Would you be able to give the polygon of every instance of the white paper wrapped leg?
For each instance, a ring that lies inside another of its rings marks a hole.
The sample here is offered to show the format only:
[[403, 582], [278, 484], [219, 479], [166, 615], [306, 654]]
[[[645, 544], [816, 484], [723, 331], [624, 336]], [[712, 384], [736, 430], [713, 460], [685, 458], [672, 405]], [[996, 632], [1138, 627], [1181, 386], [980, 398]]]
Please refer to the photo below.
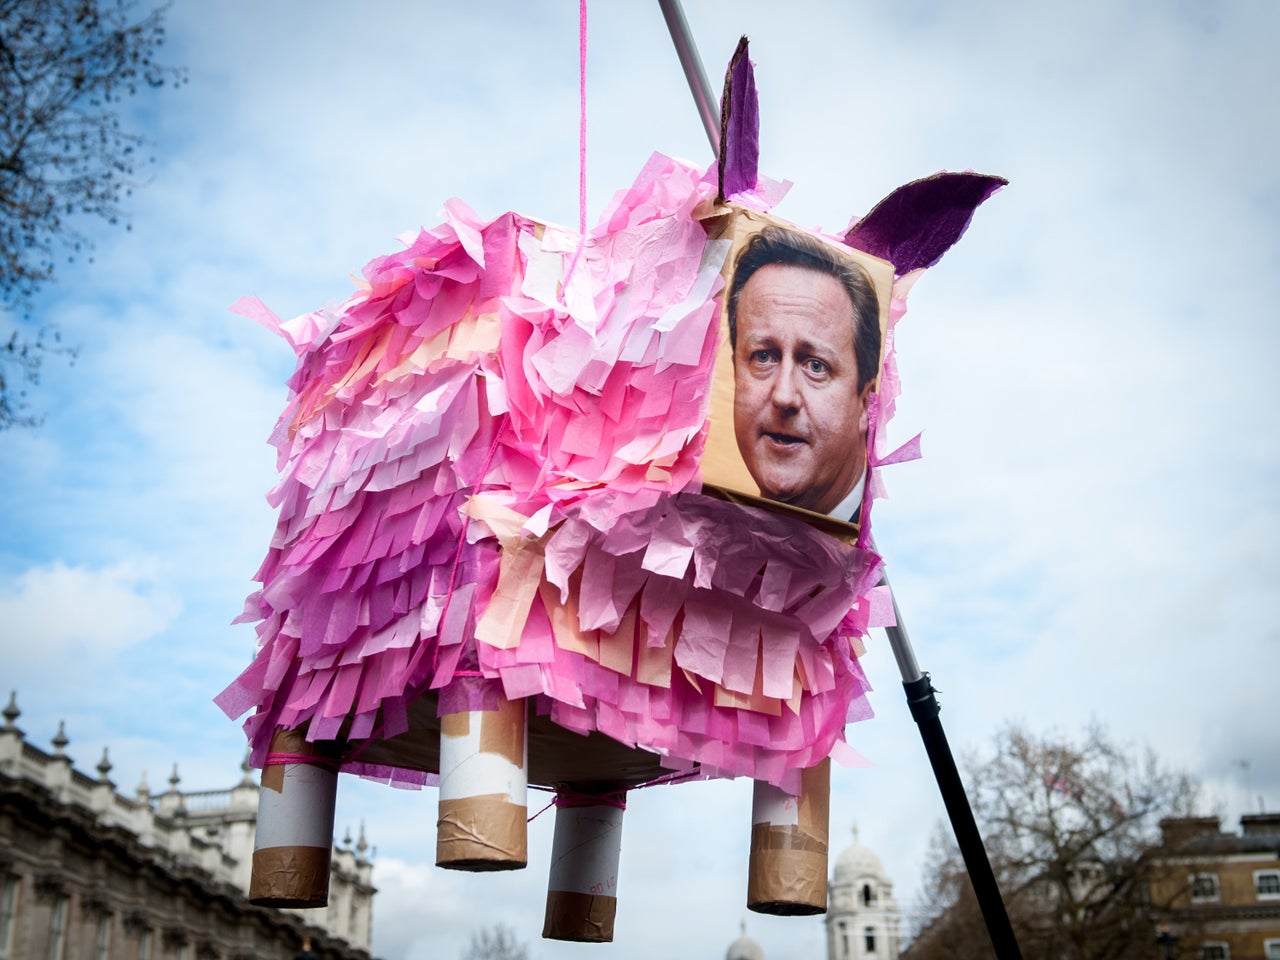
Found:
[[582, 942], [611, 942], [613, 938], [625, 794], [621, 792], [594, 796], [564, 791], [558, 794], [551, 864], [543, 932], [543, 938]]
[[751, 911], [777, 915], [807, 915], [826, 912], [827, 896], [830, 760], [824, 760], [819, 764], [802, 771], [800, 796], [793, 796], [768, 783], [757, 781], [754, 788], [747, 903]]
[[299, 730], [276, 730], [262, 772], [249, 898], [255, 904], [282, 907], [317, 907], [327, 905], [336, 793], [337, 766], [317, 745], [307, 742]]
[[527, 862], [527, 742], [525, 701], [502, 701], [492, 710], [454, 713], [441, 717], [439, 815], [437, 825], [437, 865], [451, 869], [485, 871], [523, 868]]

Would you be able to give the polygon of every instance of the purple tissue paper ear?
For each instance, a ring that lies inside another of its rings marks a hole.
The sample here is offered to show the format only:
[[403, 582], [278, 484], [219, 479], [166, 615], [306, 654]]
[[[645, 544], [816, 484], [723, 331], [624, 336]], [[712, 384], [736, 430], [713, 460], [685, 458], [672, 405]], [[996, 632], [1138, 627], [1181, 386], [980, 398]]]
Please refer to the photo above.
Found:
[[977, 207], [1009, 181], [1001, 177], [972, 173], [948, 173], [944, 172], [905, 184], [880, 201], [873, 210], [851, 227], [842, 239], [848, 245], [891, 262], [899, 276], [918, 268], [933, 266], [964, 233]]
[[759, 148], [759, 108], [752, 64], [748, 56], [748, 37], [742, 36], [727, 69], [721, 103], [721, 132], [718, 162], [719, 201], [756, 187], [758, 176]]

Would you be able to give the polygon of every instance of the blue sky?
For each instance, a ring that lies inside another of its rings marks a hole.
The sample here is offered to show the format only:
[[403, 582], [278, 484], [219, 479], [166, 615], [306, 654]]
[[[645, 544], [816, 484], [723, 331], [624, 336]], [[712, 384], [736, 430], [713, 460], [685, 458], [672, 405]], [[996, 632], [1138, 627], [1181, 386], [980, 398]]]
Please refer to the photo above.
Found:
[[[924, 460], [890, 468], [875, 530], [920, 661], [940, 687], [948, 733], [958, 754], [981, 748], [1006, 720], [1076, 734], [1091, 720], [1203, 778], [1205, 807], [1228, 816], [1280, 804], [1280, 737], [1273, 719], [1280, 636], [1272, 610], [1280, 577], [1280, 469], [1277, 305], [1280, 301], [1280, 136], [1273, 106], [1280, 7], [1267, 2], [889, 3], [775, 3], [690, 1], [685, 11], [715, 87], [741, 33], [750, 35], [761, 97], [761, 172], [796, 184], [775, 212], [801, 225], [840, 229], [900, 183], [944, 169], [977, 169], [1012, 181], [979, 212], [963, 241], [915, 285], [897, 340], [903, 391], [892, 439], [924, 433]], [[131, 203], [132, 231], [97, 228], [94, 259], [65, 267], [34, 309], [81, 350], [74, 366], [51, 360], [33, 400], [45, 425], [1, 434], [0, 683], [17, 691], [27, 736], [46, 746], [63, 718], [78, 767], [90, 770], [109, 746], [118, 785], [162, 787], [176, 761], [187, 789], [217, 789], [238, 777], [243, 735], [210, 701], [251, 656], [252, 629], [232, 626], [271, 534], [275, 454], [265, 441], [284, 402], [293, 355], [285, 343], [226, 308], [253, 294], [285, 318], [344, 298], [358, 269], [458, 196], [485, 217], [511, 210], [574, 226], [578, 221], [577, 4], [179, 3], [171, 9], [168, 59], [190, 69], [188, 85], [150, 100], [139, 114], [157, 161]], [[633, 960], [680, 942], [682, 955], [718, 956], [738, 933], [744, 904], [750, 783], [695, 784], [636, 793], [627, 812], [616, 943], [584, 948], [539, 940], [552, 815], [533, 821], [529, 870], [506, 876], [451, 874], [434, 868], [435, 792], [409, 793], [343, 779], [338, 830], [364, 821], [377, 851], [375, 953], [390, 960], [458, 956], [471, 929], [500, 920], [518, 929], [535, 959], [590, 954]], [[588, 219], [657, 151], [706, 164], [710, 152], [656, 3], [595, 4], [589, 14]], [[876, 766], [833, 774], [832, 833], [839, 850], [855, 820], [910, 906], [940, 803], [881, 632], [873, 633], [867, 662], [878, 717], [848, 735]], [[821, 922], [747, 917], [771, 960], [821, 955]]]

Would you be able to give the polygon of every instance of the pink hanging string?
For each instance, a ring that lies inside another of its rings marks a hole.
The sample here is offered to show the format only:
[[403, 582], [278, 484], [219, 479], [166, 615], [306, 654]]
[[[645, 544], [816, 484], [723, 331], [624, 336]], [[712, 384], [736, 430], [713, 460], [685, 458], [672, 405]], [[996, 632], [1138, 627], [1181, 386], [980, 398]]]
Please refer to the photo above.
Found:
[[579, 5], [580, 26], [579, 31], [579, 59], [580, 103], [579, 133], [579, 234], [585, 237], [587, 225], [586, 156], [587, 116], [587, 87], [586, 83], [587, 61], [587, 0], [580, 0]]
[[[560, 300], [564, 304], [564, 293], [575, 270], [585, 245], [587, 217], [586, 160], [587, 103], [586, 82], [587, 60], [587, 0], [579, 0], [579, 76], [580, 98], [579, 133], [579, 242], [561, 287]], [[470, 520], [469, 516], [464, 518], [463, 532], [454, 555], [440, 621], [445, 619], [453, 595], [457, 572], [466, 540], [466, 530]], [[377, 740], [384, 724], [379, 723], [373, 733], [354, 749], [347, 752], [342, 759], [342, 765], [353, 763], [368, 746]], [[507, 419], [505, 415], [495, 433], [480, 472], [481, 484], [487, 472], [500, 440]], [[483, 672], [471, 670], [455, 671], [454, 677], [484, 677]], [[438, 668], [440, 652], [438, 644], [433, 654], [434, 665]]]
[[586, 165], [587, 107], [587, 89], [586, 82], [587, 60], [587, 0], [579, 0], [579, 65], [580, 99], [579, 136], [579, 242], [561, 287], [560, 300], [564, 303], [564, 292], [567, 288], [577, 266], [586, 241], [587, 217]]

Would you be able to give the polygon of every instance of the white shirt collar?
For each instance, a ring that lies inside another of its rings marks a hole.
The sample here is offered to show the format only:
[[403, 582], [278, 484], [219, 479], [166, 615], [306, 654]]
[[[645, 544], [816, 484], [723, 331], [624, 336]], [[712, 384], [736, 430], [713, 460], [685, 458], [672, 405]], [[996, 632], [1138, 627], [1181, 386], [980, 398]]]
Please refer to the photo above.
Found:
[[836, 507], [827, 514], [841, 520], [850, 520], [860, 508], [862, 502], [866, 476], [865, 468], [862, 474], [852, 490]]

